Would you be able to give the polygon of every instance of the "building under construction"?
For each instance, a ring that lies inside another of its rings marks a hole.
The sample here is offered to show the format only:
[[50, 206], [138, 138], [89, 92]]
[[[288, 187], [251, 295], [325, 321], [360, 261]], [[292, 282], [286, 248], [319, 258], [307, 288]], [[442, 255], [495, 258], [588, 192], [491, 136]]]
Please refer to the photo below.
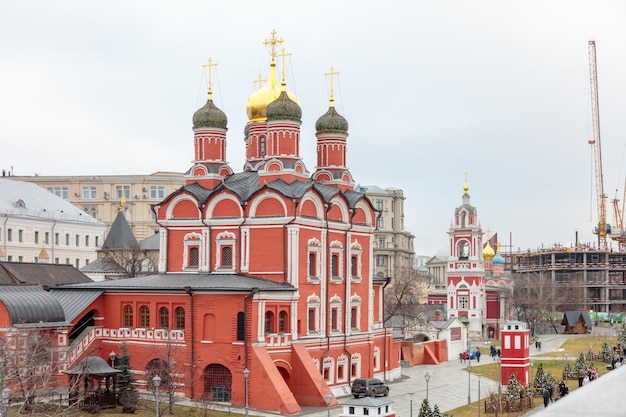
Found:
[[577, 293], [581, 296], [578, 308], [582, 310], [610, 313], [626, 312], [626, 252], [621, 251], [601, 250], [582, 248], [566, 248], [557, 246], [549, 249], [544, 249], [517, 254], [512, 257], [512, 268], [514, 273], [525, 274], [538, 274], [549, 280], [553, 287], [574, 288], [583, 289]]

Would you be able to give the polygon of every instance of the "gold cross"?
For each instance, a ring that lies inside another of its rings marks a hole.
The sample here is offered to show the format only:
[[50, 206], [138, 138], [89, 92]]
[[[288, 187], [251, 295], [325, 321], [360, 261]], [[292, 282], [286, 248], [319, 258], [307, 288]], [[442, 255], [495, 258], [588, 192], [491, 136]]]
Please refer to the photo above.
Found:
[[253, 80], [253, 83], [256, 84], [258, 83], [258, 88], [261, 88], [262, 83], [268, 80], [266, 79], [262, 79], [262, 75], [260, 74], [259, 73], [258, 79]]
[[282, 59], [282, 83], [285, 84], [286, 84], [285, 77], [285, 58], [286, 56], [290, 56], [293, 54], [291, 53], [287, 53], [286, 54], [285, 49], [283, 46], [281, 53], [276, 56], [280, 56]]
[[212, 93], [212, 76], [211, 78], [212, 71], [211, 67], [217, 66], [219, 64], [213, 62], [211, 58], [209, 58], [207, 64], [203, 65], [203, 68], [208, 68], [208, 79], [207, 77], [208, 83], [208, 94], [211, 95]]
[[275, 51], [276, 44], [281, 44], [285, 41], [282, 38], [278, 39], [276, 37], [276, 33], [278, 33], [273, 28], [271, 32], [271, 36], [270, 40], [264, 40], [264, 45], [271, 45], [271, 55], [272, 61], [274, 61], [276, 56], [276, 49]]
[[486, 230], [487, 235], [487, 239], [489, 240], [491, 231], [488, 227]]
[[331, 106], [333, 106], [334, 102], [333, 82], [333, 77], [334, 75], [338, 75], [341, 73], [339, 72], [335, 72], [333, 66], [330, 67], [330, 71], [331, 72], [323, 74], [326, 76], [330, 76], [330, 98]]

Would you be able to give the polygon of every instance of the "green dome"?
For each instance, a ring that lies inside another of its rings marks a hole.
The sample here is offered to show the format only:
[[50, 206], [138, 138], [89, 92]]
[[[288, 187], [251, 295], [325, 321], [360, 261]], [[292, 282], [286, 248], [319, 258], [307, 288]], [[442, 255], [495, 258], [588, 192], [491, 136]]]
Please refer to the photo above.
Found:
[[327, 132], [332, 132], [347, 133], [348, 129], [348, 124], [347, 120], [336, 111], [334, 107], [330, 107], [328, 111], [318, 119], [315, 126], [318, 133]]
[[205, 105], [194, 113], [193, 118], [193, 128], [205, 128], [207, 127], [222, 128], [226, 129], [227, 123], [227, 118], [224, 112], [214, 105], [213, 101], [210, 98]]
[[278, 98], [272, 102], [267, 106], [266, 113], [267, 120], [294, 120], [301, 121], [302, 111], [298, 103], [297, 103], [289, 97], [286, 91], [282, 91]]

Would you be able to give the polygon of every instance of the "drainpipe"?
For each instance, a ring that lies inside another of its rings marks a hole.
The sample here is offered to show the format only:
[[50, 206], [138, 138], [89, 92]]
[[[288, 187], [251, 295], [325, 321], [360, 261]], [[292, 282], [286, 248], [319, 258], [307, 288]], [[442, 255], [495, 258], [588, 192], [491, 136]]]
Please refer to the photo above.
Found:
[[253, 287], [250, 292], [244, 299], [244, 369], [250, 369], [248, 365], [248, 346], [249, 348], [248, 330], [246, 324], [248, 320], [248, 302], [252, 297], [258, 293], [258, 287]]
[[190, 286], [185, 287], [185, 291], [190, 297], [190, 309], [191, 309], [189, 317], [191, 318], [190, 322], [191, 330], [191, 349], [190, 372], [191, 376], [190, 381], [190, 386], [191, 398], [194, 399], [194, 387], [195, 375], [194, 371], [195, 357], [195, 345], [194, 306], [194, 302], [193, 291]]
[[386, 377], [387, 368], [386, 370], [387, 350], [387, 329], [385, 325], [384, 310], [384, 299], [385, 289], [391, 282], [391, 277], [387, 277], [386, 282], [382, 289], [382, 295], [381, 293], [382, 298], [383, 312], [383, 322], [384, 336], [383, 343], [384, 341], [383, 350], [383, 373], [385, 381], [387, 381], [387, 375]]
[[[324, 300], [325, 304], [326, 315], [325, 319], [326, 327], [326, 350], [322, 353], [321, 358], [321, 363], [323, 368], [323, 360], [325, 356], [329, 353], [330, 349], [330, 320], [329, 318], [330, 314], [329, 291], [330, 283], [332, 272], [332, 261], [330, 257], [330, 242], [329, 229], [328, 214], [332, 207], [332, 204], [328, 204], [326, 208], [325, 218], [326, 228], [326, 288]], [[330, 264], [330, 268], [328, 267]]]
[[347, 331], [349, 327], [351, 330], [351, 316], [352, 306], [349, 302], [350, 298], [350, 292], [349, 285], [352, 275], [352, 270], [351, 265], [352, 265], [350, 253], [350, 243], [348, 235], [354, 226], [354, 217], [356, 214], [356, 210], [353, 210], [349, 227], [345, 232], [346, 240], [345, 238], [346, 244], [345, 250], [346, 256], [346, 264], [347, 266], [345, 287], [344, 304], [348, 305], [349, 309], [345, 312], [346, 316], [344, 334], [343, 350], [347, 355], [349, 359], [348, 378], [348, 384], [351, 385], [351, 374], [350, 370], [352, 365], [351, 360], [351, 353], [347, 348]]

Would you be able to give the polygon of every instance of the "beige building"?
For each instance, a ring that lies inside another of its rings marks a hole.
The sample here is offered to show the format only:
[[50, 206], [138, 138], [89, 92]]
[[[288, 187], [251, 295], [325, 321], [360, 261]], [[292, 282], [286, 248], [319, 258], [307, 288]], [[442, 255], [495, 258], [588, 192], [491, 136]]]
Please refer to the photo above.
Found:
[[0, 182], [0, 261], [13, 262], [26, 262], [68, 264], [78, 268], [85, 266], [96, 259], [96, 248], [102, 245], [106, 226], [68, 202], [53, 195], [35, 184], [13, 181], [7, 177], [1, 177]]
[[402, 190], [394, 188], [383, 189], [376, 186], [361, 186], [360, 191], [365, 192], [379, 214], [373, 248], [373, 273], [378, 276], [393, 277], [400, 273], [407, 272], [413, 270], [414, 244], [414, 235], [404, 229], [404, 202], [405, 198]]
[[109, 229], [121, 207], [124, 212], [125, 216], [137, 240], [140, 241], [158, 232], [158, 226], [155, 221], [150, 205], [160, 202], [167, 196], [184, 185], [184, 173], [158, 172], [149, 175], [61, 176], [10, 176], [12, 180], [32, 182], [73, 204], [94, 218], [106, 224]]

